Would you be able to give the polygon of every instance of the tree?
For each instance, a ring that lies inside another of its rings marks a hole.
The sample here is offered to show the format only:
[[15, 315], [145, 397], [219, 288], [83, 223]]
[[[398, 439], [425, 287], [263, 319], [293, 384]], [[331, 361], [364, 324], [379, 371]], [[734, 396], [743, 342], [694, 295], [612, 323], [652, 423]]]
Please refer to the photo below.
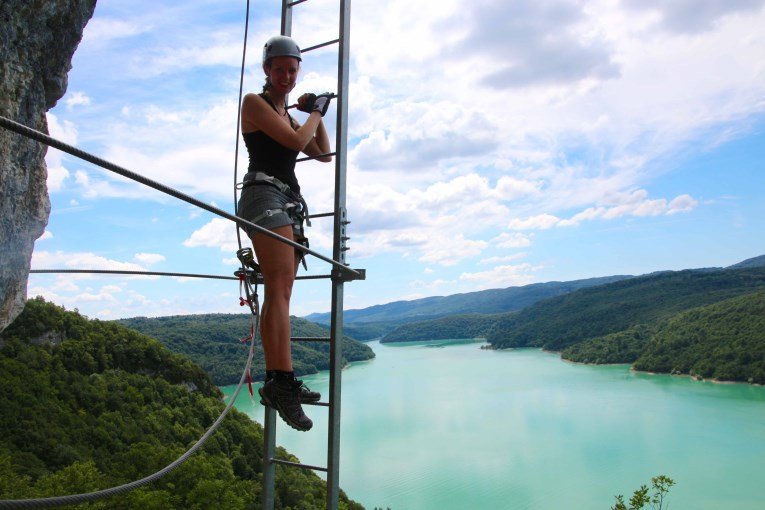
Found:
[[[652, 487], [650, 490], [645, 484], [635, 491], [629, 501], [629, 507], [625, 505], [623, 495], [617, 495], [615, 504], [611, 508], [611, 510], [637, 510], [642, 509], [649, 503], [653, 510], [662, 510], [664, 507], [665, 498], [670, 488], [676, 483], [672, 479], [664, 475], [659, 475], [651, 479]], [[653, 490], [653, 494], [649, 495], [651, 489]]]

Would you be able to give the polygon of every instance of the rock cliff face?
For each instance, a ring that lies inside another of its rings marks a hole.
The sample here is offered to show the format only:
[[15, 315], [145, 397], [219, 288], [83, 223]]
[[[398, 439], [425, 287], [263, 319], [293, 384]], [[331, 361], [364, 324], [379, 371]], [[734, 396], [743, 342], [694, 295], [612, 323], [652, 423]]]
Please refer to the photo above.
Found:
[[[71, 69], [72, 56], [81, 39], [84, 27], [93, 14], [96, 0], [1, 0], [0, 5], [0, 115], [47, 133], [45, 112], [54, 106], [67, 90], [67, 72]], [[46, 182], [47, 172], [44, 159], [47, 148], [0, 127], [0, 332], [20, 313], [26, 298], [26, 286], [34, 242], [43, 233], [50, 211]]]

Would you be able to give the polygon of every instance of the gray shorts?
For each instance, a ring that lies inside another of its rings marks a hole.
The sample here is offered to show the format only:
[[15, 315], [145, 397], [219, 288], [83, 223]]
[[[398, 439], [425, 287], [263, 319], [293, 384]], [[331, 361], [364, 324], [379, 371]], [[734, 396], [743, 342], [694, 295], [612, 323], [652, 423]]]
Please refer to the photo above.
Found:
[[[296, 203], [274, 186], [267, 184], [246, 186], [242, 191], [238, 204], [238, 216], [270, 230], [287, 225], [293, 225], [293, 230], [298, 230], [302, 233], [302, 223], [298, 216], [300, 205], [289, 207], [289, 205]], [[249, 237], [258, 232], [255, 228], [246, 226], [242, 226]]]

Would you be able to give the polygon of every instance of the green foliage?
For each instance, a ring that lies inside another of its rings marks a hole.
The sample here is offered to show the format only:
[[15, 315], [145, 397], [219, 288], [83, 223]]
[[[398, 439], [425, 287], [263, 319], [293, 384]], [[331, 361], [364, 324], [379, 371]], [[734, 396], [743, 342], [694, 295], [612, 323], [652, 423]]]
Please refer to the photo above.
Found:
[[[238, 383], [247, 358], [248, 346], [242, 343], [241, 339], [248, 336], [251, 328], [250, 317], [245, 314], [205, 314], [151, 318], [141, 317], [119, 320], [120, 324], [155, 338], [171, 350], [185, 355], [204, 369], [218, 386]], [[294, 370], [299, 375], [310, 374], [329, 368], [329, 345], [325, 342], [293, 342], [292, 347]], [[373, 351], [367, 346], [345, 335], [342, 342], [343, 363], [366, 360], [374, 357]], [[306, 337], [329, 337], [328, 329], [300, 318], [291, 317], [292, 335]], [[265, 376], [265, 366], [262, 347], [257, 345], [251, 372], [254, 380], [263, 380]]]
[[[219, 391], [200, 368], [148, 337], [115, 323], [92, 321], [39, 299], [30, 300], [22, 314], [0, 336], [0, 454], [0, 500], [46, 497], [104, 489], [148, 476], [176, 459], [209, 428], [224, 407]], [[262, 427], [233, 409], [213, 436], [194, 456], [160, 480], [123, 496], [74, 507], [85, 509], [148, 510], [174, 508], [205, 509], [211, 508], [252, 509], [259, 507], [263, 456]], [[277, 508], [323, 508], [326, 483], [310, 471], [277, 469]], [[362, 507], [341, 494], [343, 508], [356, 510]], [[284, 449], [278, 449], [278, 457], [293, 459]], [[55, 346], [41, 338], [55, 340]]]
[[502, 316], [488, 333], [488, 341], [498, 348], [533, 346], [554, 350], [561, 350], [576, 343], [622, 331], [641, 324], [651, 324], [680, 312], [765, 288], [765, 268], [733, 270], [691, 270], [652, 274], [579, 290], [566, 295], [545, 300], [513, 314]]
[[485, 336], [489, 329], [496, 321], [497, 315], [473, 314], [455, 315], [432, 320], [406, 324], [398, 327], [381, 339], [381, 343], [405, 342], [410, 341], [477, 338]]
[[[676, 483], [672, 479], [664, 475], [660, 475], [651, 479], [652, 486], [650, 489], [645, 484], [635, 491], [629, 501], [629, 506], [625, 505], [623, 495], [617, 495], [615, 504], [611, 508], [611, 510], [639, 510], [645, 508], [647, 504], [654, 510], [663, 510], [666, 497], [670, 489]], [[651, 489], [654, 492], [650, 493]]]
[[622, 331], [586, 340], [568, 347], [562, 351], [561, 356], [568, 360], [581, 363], [608, 364], [632, 363], [639, 358], [651, 337], [652, 329], [644, 324], [639, 324]]
[[675, 315], [660, 323], [634, 364], [634, 368], [638, 370], [690, 375], [702, 378], [730, 381], [743, 381], [752, 383], [765, 384], [765, 291], [760, 291], [694, 309]]

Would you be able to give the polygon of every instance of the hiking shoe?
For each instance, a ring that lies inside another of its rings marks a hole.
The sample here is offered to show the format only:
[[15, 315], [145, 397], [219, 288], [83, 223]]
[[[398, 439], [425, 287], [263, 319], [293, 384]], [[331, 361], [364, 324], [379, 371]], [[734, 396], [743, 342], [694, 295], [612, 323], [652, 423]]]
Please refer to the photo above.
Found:
[[299, 398], [301, 403], [315, 403], [321, 400], [321, 393], [313, 391], [309, 389], [302, 380], [296, 380], [296, 382], [300, 384], [299, 394]]
[[300, 400], [300, 395], [302, 383], [296, 380], [290, 381], [277, 381], [274, 379], [269, 381], [259, 388], [258, 391], [264, 404], [276, 410], [281, 418], [289, 425], [293, 428], [300, 431], [307, 431], [311, 429], [313, 424], [303, 411]]
[[[320, 401], [321, 397], [321, 393], [310, 390], [304, 382], [300, 380], [295, 381], [300, 384], [299, 395], [299, 400], [301, 404], [312, 404]], [[267, 405], [264, 399], [261, 399], [260, 403], [263, 405]]]

